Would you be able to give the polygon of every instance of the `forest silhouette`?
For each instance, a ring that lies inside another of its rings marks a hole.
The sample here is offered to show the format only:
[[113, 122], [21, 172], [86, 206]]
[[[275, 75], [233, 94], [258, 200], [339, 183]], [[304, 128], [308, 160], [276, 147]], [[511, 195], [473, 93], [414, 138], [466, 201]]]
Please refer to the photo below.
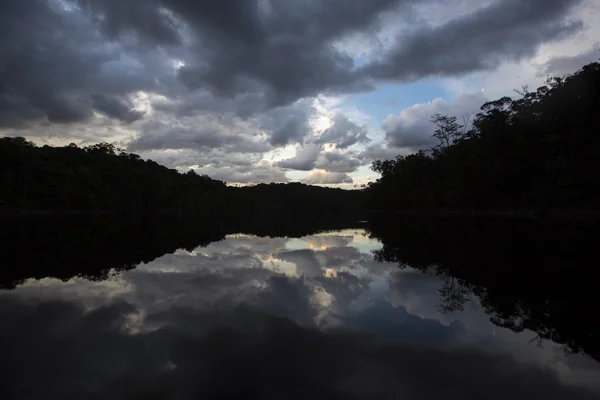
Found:
[[382, 210], [442, 208], [479, 209], [597, 209], [600, 202], [600, 150], [600, 63], [590, 63], [572, 75], [548, 78], [546, 84], [533, 91], [525, 87], [518, 91], [520, 97], [516, 99], [505, 97], [484, 104], [468, 126], [459, 124], [456, 116], [433, 115], [431, 121], [436, 127], [434, 135], [440, 142], [436, 147], [406, 156], [399, 156], [392, 160], [375, 161], [372, 168], [383, 176], [369, 186], [369, 208]]
[[162, 214], [184, 214], [189, 217], [252, 220], [279, 217], [298, 219], [313, 217], [335, 218], [349, 214], [356, 215], [363, 207], [364, 196], [361, 192], [307, 185], [300, 183], [276, 184], [262, 184], [244, 187], [233, 187], [204, 175], [198, 175], [192, 169], [184, 173], [163, 166], [151, 160], [143, 160], [138, 155], [125, 152], [108, 143], [102, 143], [85, 147], [79, 147], [73, 144], [64, 147], [38, 146], [20, 137], [14, 138], [0, 138], [0, 184], [4, 189], [0, 195], [0, 210], [4, 209], [4, 215], [14, 213], [41, 214], [66, 213], [70, 214], [103, 213], [117, 213], [129, 215]]
[[507, 97], [486, 103], [468, 126], [458, 124], [456, 116], [433, 115], [431, 121], [437, 128], [433, 136], [439, 140], [439, 146], [410, 155], [372, 162], [372, 169], [381, 174], [381, 178], [358, 190], [319, 187], [296, 183], [232, 187], [191, 170], [181, 173], [104, 143], [83, 147], [73, 144], [63, 147], [37, 146], [23, 138], [0, 137], [0, 209], [6, 214], [20, 212], [125, 212], [129, 214], [162, 213], [184, 213], [198, 217], [210, 217], [217, 214], [240, 219], [328, 217], [355, 215], [365, 210], [390, 211], [424, 209], [502, 210], [545, 209], [596, 210], [600, 201], [600, 120], [596, 117], [600, 111], [600, 63], [590, 63], [569, 76], [548, 78], [546, 84], [533, 91], [523, 87], [517, 100]]

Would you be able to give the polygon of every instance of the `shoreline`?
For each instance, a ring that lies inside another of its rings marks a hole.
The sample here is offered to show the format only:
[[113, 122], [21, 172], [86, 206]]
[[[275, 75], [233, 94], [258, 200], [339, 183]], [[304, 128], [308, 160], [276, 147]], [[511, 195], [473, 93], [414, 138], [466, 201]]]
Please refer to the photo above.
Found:
[[382, 215], [397, 215], [426, 218], [431, 217], [439, 218], [452, 217], [484, 218], [497, 219], [514, 219], [535, 220], [539, 221], [546, 220], [571, 221], [596, 221], [600, 220], [600, 210], [562, 209], [536, 209], [514, 210], [485, 209], [407, 209], [405, 210], [369, 210], [369, 214]]
[[[426, 218], [447, 218], [451, 217], [472, 218], [507, 219], [535, 220], [539, 221], [548, 220], [571, 221], [600, 221], [600, 210], [568, 209], [534, 209], [512, 210], [490, 209], [406, 209], [402, 210], [369, 210], [362, 216], [371, 215], [393, 215]], [[27, 209], [0, 209], [0, 218], [59, 216], [88, 216], [111, 215], [123, 215], [123, 211], [101, 210], [61, 210]], [[166, 210], [157, 210], [150, 212], [135, 213], [139, 215], [161, 215], [178, 214], [178, 211]]]

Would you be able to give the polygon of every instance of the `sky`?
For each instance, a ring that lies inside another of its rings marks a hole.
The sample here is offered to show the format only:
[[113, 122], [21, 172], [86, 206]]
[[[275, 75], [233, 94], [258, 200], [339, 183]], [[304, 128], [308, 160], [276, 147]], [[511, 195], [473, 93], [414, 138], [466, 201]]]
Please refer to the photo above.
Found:
[[404, 155], [435, 145], [430, 115], [440, 113], [467, 119], [477, 113], [482, 103], [504, 96], [518, 96], [514, 90], [526, 85], [535, 89], [550, 75], [564, 75], [600, 58], [600, 0], [217, 0], [3, 0], [0, 4], [0, 136], [22, 136], [38, 144], [61, 145], [72, 143], [83, 146], [106, 141], [169, 167], [183, 171], [192, 170], [235, 185], [293, 181], [349, 188], [378, 178], [369, 168], [373, 160]]

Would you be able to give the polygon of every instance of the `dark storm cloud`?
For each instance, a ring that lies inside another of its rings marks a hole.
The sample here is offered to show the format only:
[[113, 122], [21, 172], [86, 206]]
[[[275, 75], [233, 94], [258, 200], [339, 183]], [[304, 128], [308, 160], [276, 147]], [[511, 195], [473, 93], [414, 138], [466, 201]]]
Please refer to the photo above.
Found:
[[132, 122], [139, 119], [143, 116], [143, 113], [133, 110], [134, 107], [131, 101], [122, 97], [102, 95], [103, 94], [92, 94], [91, 97], [93, 107], [100, 112], [101, 112], [110, 117], [115, 118], [124, 122]]
[[[350, 57], [333, 46], [333, 42], [357, 31], [366, 31], [373, 34], [379, 29], [380, 14], [400, 4], [411, 5], [412, 1], [391, 0], [342, 2], [338, 1], [321, 2], [257, 1], [192, 2], [188, 0], [169, 0], [161, 4], [185, 24], [196, 38], [193, 54], [179, 75], [182, 82], [192, 89], [206, 88], [218, 95], [229, 97], [258, 90], [264, 93], [268, 107], [290, 104], [300, 98], [321, 94], [371, 89], [373, 80], [383, 79], [410, 80], [432, 75], [455, 75], [492, 68], [505, 59], [520, 59], [532, 55], [540, 44], [573, 32], [581, 26], [578, 22], [564, 23], [565, 14], [580, 0], [502, 0], [438, 27], [422, 26], [406, 37], [400, 37], [376, 61], [357, 69]], [[145, 29], [138, 23], [131, 21], [131, 29]]]
[[18, 127], [35, 120], [62, 123], [85, 121], [93, 115], [93, 109], [127, 122], [137, 119], [139, 115], [132, 111], [126, 96], [131, 92], [142, 89], [156, 91], [160, 87], [155, 78], [164, 64], [156, 55], [146, 55], [141, 59], [148, 62], [143, 64], [124, 55], [119, 45], [107, 42], [78, 10], [71, 7], [66, 8], [62, 2], [35, 0], [29, 1], [7, 0], [0, 3], [0, 24], [2, 33], [0, 37], [0, 126], [11, 126]]
[[[338, 114], [332, 126], [311, 139], [314, 96], [373, 90], [377, 81], [407, 81], [429, 76], [452, 76], [490, 69], [507, 60], [518, 60], [533, 55], [539, 45], [572, 33], [582, 25], [577, 21], [565, 22], [569, 12], [581, 0], [499, 0], [439, 26], [426, 26], [418, 19], [399, 37], [382, 39], [388, 22], [420, 10], [408, 8], [421, 3], [414, 0], [296, 0], [233, 0], [211, 1], [173, 0], [5, 0], [0, 3], [0, 127], [28, 129], [35, 123], [92, 123], [95, 112], [118, 122], [131, 123], [143, 118], [148, 122], [130, 145], [130, 150], [187, 149], [206, 151], [219, 148], [228, 153], [263, 153], [288, 144], [334, 144], [339, 150], [368, 142], [366, 130]], [[329, 160], [325, 154], [321, 167], [330, 172], [312, 174], [308, 182], [351, 182], [345, 174], [355, 167], [357, 161]], [[207, 113], [240, 119], [263, 133], [261, 137], [227, 125], [218, 131], [199, 122], [177, 120], [202, 116]], [[343, 49], [357, 34], [378, 49], [361, 66]], [[281, 161], [279, 167], [310, 170], [320, 157], [311, 155], [307, 159]], [[131, 96], [140, 91], [161, 96], [145, 96], [146, 106], [135, 109]], [[254, 179], [238, 169], [229, 171], [240, 179]], [[279, 170], [270, 177], [281, 180]], [[142, 114], [138, 109], [151, 110]]]
[[[287, 319], [273, 316], [251, 307], [218, 313], [186, 308], [176, 309], [150, 317], [160, 328], [132, 334], [127, 329], [127, 315], [137, 312], [133, 306], [121, 302], [87, 311], [75, 303], [53, 302], [32, 305], [19, 300], [8, 300], [5, 295], [0, 304], [3, 319], [0, 331], [0, 359], [3, 383], [0, 387], [1, 398], [136, 398], [281, 398], [382, 399], [386, 398], [429, 399], [592, 399], [596, 397], [585, 390], [562, 384], [554, 373], [529, 364], [522, 364], [509, 357], [491, 354], [467, 347], [437, 348], [409, 341], [385, 341], [373, 336], [348, 332], [323, 332], [310, 328], [304, 328]], [[293, 293], [283, 279], [273, 287]], [[271, 297], [264, 301], [286, 303], [288, 298]]]
[[[187, 117], [199, 115], [209, 112], [224, 114], [235, 114], [241, 118], [248, 118], [264, 111], [266, 107], [264, 97], [261, 93], [247, 93], [238, 95], [233, 98], [216, 97], [209, 90], [199, 90], [180, 93], [177, 98], [169, 99], [161, 99], [153, 101], [152, 105], [155, 110], [181, 117]], [[268, 115], [266, 120], [270, 122]]]
[[179, 44], [181, 40], [179, 28], [173, 18], [161, 8], [159, 0], [105, 0], [101, 1], [93, 0], [77, 0], [82, 10], [92, 17], [107, 36], [113, 39], [117, 39], [121, 36], [130, 33], [135, 33], [140, 41], [155, 44], [174, 45]]
[[355, 72], [352, 58], [334, 48], [331, 42], [345, 34], [372, 26], [381, 12], [396, 4], [399, 0], [380, 0], [365, 2], [359, 0], [345, 1], [336, 0], [326, 2], [273, 0], [269, 2], [231, 0], [213, 3], [206, 2], [174, 1], [168, 2], [175, 13], [194, 27], [199, 37], [208, 39], [199, 50], [202, 62], [192, 63], [181, 70], [180, 79], [190, 88], [206, 87], [216, 93], [227, 96], [248, 91], [256, 84], [265, 92], [269, 106], [287, 105], [299, 98], [313, 96], [323, 92], [340, 92], [368, 89], [372, 87], [366, 78]]
[[0, 24], [2, 31], [0, 38], [0, 118], [0, 126], [19, 125], [28, 120], [46, 118], [51, 122], [66, 122], [88, 118], [92, 114], [89, 106], [85, 104], [86, 99], [70, 91], [84, 84], [85, 77], [94, 74], [97, 67], [108, 55], [83, 48], [82, 43], [72, 40], [69, 46], [60, 43], [61, 39], [66, 41], [73, 32], [77, 32], [78, 38], [95, 44], [96, 40], [84, 31], [80, 33], [81, 25], [77, 19], [72, 20], [64, 13], [60, 13], [52, 9], [48, 2], [40, 1], [23, 2], [18, 0], [7, 0], [0, 4]]
[[[373, 63], [357, 69], [350, 57], [332, 45], [334, 41], [357, 31], [376, 33], [382, 13], [400, 4], [412, 4], [409, 0], [344, 1], [338, 0], [325, 2], [273, 0], [269, 2], [254, 0], [229, 0], [216, 2], [181, 0], [146, 1], [86, 0], [68, 2], [82, 7], [64, 7], [62, 2], [5, 0], [0, 7], [0, 22], [4, 30], [0, 42], [0, 106], [3, 126], [45, 117], [52, 122], [78, 121], [89, 117], [94, 104], [89, 94], [122, 96], [134, 90], [157, 90], [156, 70], [147, 70], [158, 61], [150, 63], [145, 48], [163, 57], [176, 54], [187, 63], [179, 71], [179, 80], [192, 89], [205, 88], [222, 98], [261, 93], [265, 107], [270, 108], [322, 93], [370, 89], [373, 79], [415, 79], [422, 76], [460, 74], [494, 67], [501, 60], [522, 58], [532, 54], [539, 44], [571, 32], [580, 27], [578, 23], [563, 24], [564, 15], [580, 0], [503, 0], [437, 27], [423, 27], [407, 37], [398, 38], [390, 50]], [[141, 51], [130, 54], [144, 63], [144, 68], [130, 68], [117, 74], [105, 73], [105, 64], [122, 60], [125, 50], [109, 40], [121, 41], [127, 50], [136, 46], [127, 40], [130, 35], [138, 37]], [[272, 144], [284, 144], [289, 142], [283, 128], [271, 138]], [[300, 121], [293, 121], [289, 130], [296, 131]], [[161, 51], [147, 47], [152, 44], [161, 45]], [[300, 134], [290, 134], [297, 141]]]
[[540, 44], [566, 36], [580, 29], [582, 25], [580, 21], [565, 22], [565, 17], [570, 9], [581, 2], [580, 0], [502, 0], [493, 3], [472, 13], [455, 19], [443, 25], [435, 27], [426, 26], [406, 37], [398, 38], [393, 48], [378, 61], [366, 66], [364, 71], [367, 75], [382, 79], [411, 80], [433, 75], [442, 76], [460, 75], [482, 70], [493, 69], [506, 60], [518, 60], [534, 55]]

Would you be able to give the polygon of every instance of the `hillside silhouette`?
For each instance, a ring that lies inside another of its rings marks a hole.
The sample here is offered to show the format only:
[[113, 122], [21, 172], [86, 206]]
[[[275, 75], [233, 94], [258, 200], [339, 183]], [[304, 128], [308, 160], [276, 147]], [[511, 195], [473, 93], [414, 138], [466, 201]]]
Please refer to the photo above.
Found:
[[163, 166], [151, 160], [143, 160], [138, 155], [121, 151], [111, 144], [103, 143], [80, 148], [73, 144], [64, 147], [38, 146], [20, 137], [14, 138], [0, 138], [0, 184], [3, 188], [0, 198], [0, 206], [6, 215], [19, 212], [43, 214], [59, 212], [72, 214], [87, 213], [125, 213], [129, 215], [138, 215], [150, 213], [184, 214], [198, 218], [224, 218], [240, 220], [257, 220], [274, 217], [301, 218], [313, 217], [334, 218], [357, 213], [362, 207], [363, 193], [296, 183], [280, 184], [262, 184], [246, 187], [233, 187], [204, 175], [198, 175], [193, 170], [183, 173]]

